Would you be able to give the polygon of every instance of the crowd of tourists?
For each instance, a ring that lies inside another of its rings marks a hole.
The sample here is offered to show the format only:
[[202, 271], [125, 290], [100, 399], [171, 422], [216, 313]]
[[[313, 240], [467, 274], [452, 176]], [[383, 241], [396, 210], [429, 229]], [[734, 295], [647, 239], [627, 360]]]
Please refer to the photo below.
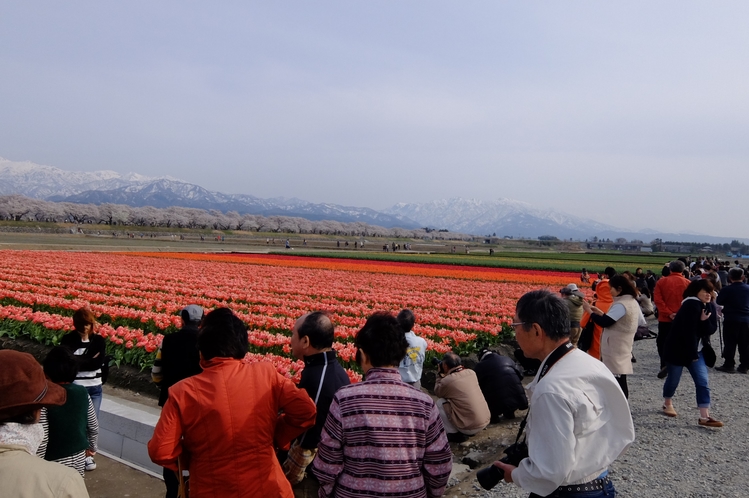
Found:
[[[161, 389], [161, 415], [147, 448], [151, 460], [162, 467], [167, 498], [220, 496], [341, 497], [436, 497], [444, 494], [454, 461], [450, 443], [460, 443], [483, 431], [489, 424], [516, 418], [516, 411], [526, 411], [515, 442], [501, 459], [479, 473], [479, 483], [488, 489], [503, 479], [530, 492], [530, 496], [581, 497], [616, 496], [607, 468], [634, 442], [627, 378], [634, 370], [633, 342], [652, 337], [645, 317], [658, 317], [657, 347], [662, 365], [657, 377], [664, 380], [662, 413], [670, 418], [679, 416], [672, 400], [685, 367], [694, 381], [700, 427], [717, 428], [724, 424], [711, 415], [708, 370], [718, 361], [711, 337], [720, 329], [721, 372], [746, 374], [749, 363], [749, 287], [743, 267], [707, 259], [670, 261], [659, 276], [639, 269], [619, 273], [610, 266], [594, 279], [583, 269], [580, 280], [595, 290], [591, 300], [574, 282], [557, 292], [542, 290], [527, 292], [517, 303], [512, 325], [519, 348], [515, 359], [481, 348], [473, 366], [452, 351], [434, 359], [437, 375], [432, 397], [421, 385], [428, 343], [413, 332], [418, 317], [410, 310], [374, 312], [355, 336], [356, 359], [365, 379], [352, 385], [333, 348], [336, 326], [328, 313], [315, 310], [298, 317], [291, 331], [291, 354], [305, 364], [298, 385], [277, 372], [272, 363], [247, 361], [248, 337], [246, 324], [226, 307], [206, 312], [195, 304], [181, 310], [182, 329], [164, 337], [150, 375]], [[96, 318], [89, 309], [78, 310], [73, 317], [74, 327], [40, 364], [29, 354], [0, 350], [0, 479], [5, 497], [88, 496], [82, 476], [96, 467], [98, 424], [106, 366], [104, 340], [95, 332]], [[521, 384], [524, 374], [534, 377], [526, 387]]]

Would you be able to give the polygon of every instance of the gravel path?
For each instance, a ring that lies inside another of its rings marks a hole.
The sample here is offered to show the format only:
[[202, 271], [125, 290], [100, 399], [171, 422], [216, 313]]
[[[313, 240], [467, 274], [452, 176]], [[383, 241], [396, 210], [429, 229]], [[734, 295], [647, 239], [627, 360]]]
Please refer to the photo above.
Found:
[[[656, 378], [659, 365], [655, 339], [635, 342], [634, 353], [638, 361], [634, 366], [635, 373], [628, 377], [631, 409], [636, 432], [636, 442], [611, 466], [611, 476], [621, 497], [736, 497], [749, 495], [749, 375], [727, 374], [710, 369], [709, 374], [712, 404], [711, 415], [725, 423], [723, 428], [711, 430], [697, 425], [699, 414], [696, 404], [694, 383], [686, 368], [673, 401], [679, 417], [670, 419], [661, 413], [663, 381]], [[503, 482], [490, 492], [482, 491], [476, 482], [474, 490], [465, 495], [481, 497], [527, 497], [528, 493], [514, 485]], [[712, 342], [717, 352], [719, 346], [717, 333]], [[446, 496], [457, 496], [448, 489]], [[719, 357], [718, 365], [723, 363]]]

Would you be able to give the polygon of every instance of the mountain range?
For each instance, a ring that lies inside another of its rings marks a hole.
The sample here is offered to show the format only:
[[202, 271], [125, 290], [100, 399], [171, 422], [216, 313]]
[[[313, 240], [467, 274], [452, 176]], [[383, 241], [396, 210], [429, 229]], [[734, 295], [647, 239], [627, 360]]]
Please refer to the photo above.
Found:
[[648, 242], [654, 239], [719, 243], [730, 242], [728, 238], [694, 234], [663, 233], [652, 230], [631, 231], [574, 216], [555, 210], [541, 210], [525, 202], [509, 199], [499, 199], [490, 201], [458, 198], [443, 199], [425, 203], [399, 203], [383, 211], [360, 207], [346, 206], [329, 203], [314, 203], [298, 199], [276, 198], [265, 199], [246, 194], [226, 194], [214, 191], [170, 177], [149, 177], [135, 173], [121, 174], [113, 171], [73, 172], [28, 161], [16, 162], [0, 158], [0, 195], [18, 194], [43, 200], [98, 204], [109, 203], [162, 208], [176, 206], [264, 215], [276, 215], [300, 217], [312, 220], [333, 220], [343, 222], [361, 222], [391, 228], [395, 227], [410, 228], [426, 227], [462, 233], [530, 238], [547, 235], [565, 239], [584, 240], [595, 236], [600, 239], [624, 237], [630, 240], [637, 239]]

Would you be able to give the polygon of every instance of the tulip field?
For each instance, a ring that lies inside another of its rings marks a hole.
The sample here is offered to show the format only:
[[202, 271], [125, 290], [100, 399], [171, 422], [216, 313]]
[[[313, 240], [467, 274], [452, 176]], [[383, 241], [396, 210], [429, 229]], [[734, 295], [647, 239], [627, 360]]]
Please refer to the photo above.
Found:
[[556, 290], [578, 278], [576, 274], [562, 272], [306, 257], [258, 254], [110, 253], [47, 251], [0, 251], [0, 336], [22, 337], [46, 344], [57, 344], [64, 333], [73, 329], [71, 316], [77, 308], [88, 307], [99, 317], [98, 333], [107, 339], [107, 349], [116, 364], [127, 364], [143, 369], [150, 368], [163, 335], [176, 331], [180, 324], [179, 312], [186, 304], [198, 304], [208, 311], [217, 307], [230, 307], [249, 327], [249, 361], [272, 361], [280, 373], [297, 380], [304, 365], [290, 356], [290, 331], [296, 319], [307, 311], [328, 310], [336, 326], [335, 350], [354, 381], [359, 378], [354, 360], [353, 336], [372, 312], [383, 310], [396, 312], [407, 306], [417, 314], [416, 334], [426, 339], [432, 355], [452, 350], [463, 354], [476, 349], [476, 343], [493, 344], [513, 333], [509, 326], [517, 299], [528, 290], [546, 287]]

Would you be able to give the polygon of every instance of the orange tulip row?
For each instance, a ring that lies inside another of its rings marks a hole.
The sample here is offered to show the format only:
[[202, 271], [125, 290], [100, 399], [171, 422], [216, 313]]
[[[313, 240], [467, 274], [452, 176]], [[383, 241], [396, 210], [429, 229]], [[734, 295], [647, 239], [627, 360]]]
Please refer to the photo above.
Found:
[[86, 306], [93, 310], [107, 327], [104, 331], [111, 348], [144, 349], [145, 357], [138, 357], [139, 367], [147, 366], [163, 335], [179, 327], [179, 310], [187, 304], [199, 304], [208, 310], [223, 306], [229, 307], [248, 324], [250, 348], [254, 359], [265, 357], [286, 375], [297, 379], [302, 365], [290, 358], [290, 330], [297, 317], [312, 310], [321, 309], [330, 312], [337, 326], [335, 347], [344, 363], [353, 368], [353, 336], [372, 312], [378, 310], [397, 311], [408, 306], [417, 316], [416, 333], [424, 337], [433, 353], [440, 353], [472, 344], [477, 338], [494, 343], [508, 330], [516, 299], [532, 288], [564, 285], [571, 279], [554, 275], [518, 273], [514, 270], [501, 271], [408, 264], [259, 255], [246, 256], [202, 255], [172, 253], [148, 254], [81, 253], [32, 251], [0, 251], [0, 324], [31, 323], [57, 334], [70, 328], [69, 317], [75, 309]]

